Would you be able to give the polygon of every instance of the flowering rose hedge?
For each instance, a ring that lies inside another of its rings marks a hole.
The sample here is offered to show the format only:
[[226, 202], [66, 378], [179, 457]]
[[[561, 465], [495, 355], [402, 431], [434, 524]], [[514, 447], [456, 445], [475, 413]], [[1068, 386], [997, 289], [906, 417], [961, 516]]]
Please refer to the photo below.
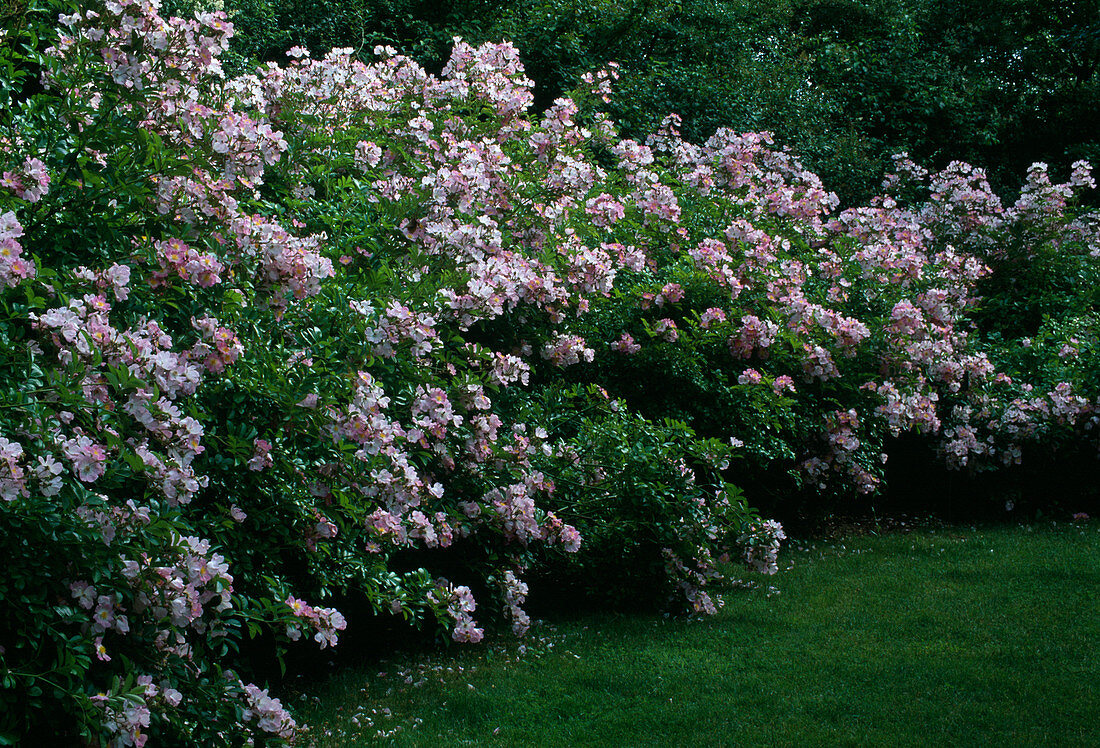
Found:
[[[1017, 462], [1028, 443], [1058, 444], [1091, 427], [1097, 402], [1095, 317], [1097, 223], [1066, 213], [1074, 189], [1093, 185], [1085, 163], [1061, 186], [1035, 166], [1017, 205], [1004, 208], [976, 169], [958, 163], [932, 176], [904, 158], [872, 206], [836, 212], [835, 197], [765, 134], [718, 133], [703, 146], [679, 139], [673, 118], [645, 144], [617, 139], [613, 123], [593, 112], [610, 91], [614, 68], [588, 76], [587, 89], [537, 115], [515, 48], [505, 44], [473, 48], [460, 42], [439, 78], [386, 48], [368, 65], [337, 49], [320, 61], [291, 49], [289, 63], [227, 81], [217, 61], [233, 29], [220, 13], [164, 20], [151, 0], [30, 14], [24, 30], [5, 39], [0, 80], [0, 367], [0, 547], [10, 561], [0, 591], [10, 610], [0, 628], [0, 737], [17, 740], [73, 724], [73, 735], [120, 745], [290, 740], [296, 724], [277, 699], [250, 681], [257, 666], [239, 653], [246, 638], [333, 646], [349, 622], [325, 601], [335, 596], [365, 601], [376, 613], [433, 622], [456, 641], [479, 642], [488, 620], [527, 630], [525, 571], [609, 597], [645, 594], [711, 613], [721, 555], [732, 552], [760, 570], [773, 571], [782, 529], [755, 516], [734, 485], [778, 468], [820, 491], [876, 490], [889, 434], [925, 433], [956, 466]], [[1034, 268], [1057, 267], [1077, 294], [1013, 328], [994, 310], [1043, 285]]]

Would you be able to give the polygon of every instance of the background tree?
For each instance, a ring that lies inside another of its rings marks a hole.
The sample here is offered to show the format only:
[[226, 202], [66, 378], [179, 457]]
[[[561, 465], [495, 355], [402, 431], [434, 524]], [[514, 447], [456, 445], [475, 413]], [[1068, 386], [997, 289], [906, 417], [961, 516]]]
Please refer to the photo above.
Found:
[[536, 81], [536, 106], [541, 109], [575, 86], [581, 74], [616, 60], [623, 74], [611, 112], [626, 137], [643, 138], [670, 112], [680, 113], [687, 138], [700, 143], [721, 126], [741, 131], [771, 130], [849, 204], [872, 196], [892, 154], [903, 151], [937, 167], [958, 158], [987, 168], [995, 191], [1010, 191], [1030, 162], [1045, 161], [1061, 166], [1100, 154], [1095, 115], [1100, 109], [1100, 8], [1096, 3], [995, 0], [988, 2], [848, 0], [681, 0], [672, 3], [649, 0], [513, 0], [505, 4], [466, 0], [441, 4], [419, 0], [229, 0], [238, 35], [235, 41], [236, 66], [251, 60], [280, 60], [288, 47], [302, 44], [318, 54], [333, 46], [350, 46], [365, 55], [377, 44], [391, 44], [433, 70], [443, 67], [453, 35], [478, 43], [508, 39], [520, 48], [529, 76]]

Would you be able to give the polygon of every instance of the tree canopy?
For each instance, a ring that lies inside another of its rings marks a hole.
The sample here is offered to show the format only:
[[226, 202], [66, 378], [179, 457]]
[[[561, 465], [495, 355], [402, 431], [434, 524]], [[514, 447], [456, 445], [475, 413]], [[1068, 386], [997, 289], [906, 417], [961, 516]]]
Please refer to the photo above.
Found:
[[1100, 4], [1027, 0], [903, 0], [677, 0], [515, 0], [503, 3], [463, 0], [441, 4], [422, 0], [227, 0], [237, 32], [235, 51], [240, 59], [281, 60], [287, 48], [297, 43], [319, 54], [334, 46], [351, 47], [364, 56], [377, 44], [391, 45], [432, 70], [442, 68], [455, 35], [475, 44], [510, 39], [521, 51], [528, 75], [536, 81], [536, 105], [542, 109], [576, 85], [580, 75], [615, 60], [623, 76], [610, 112], [629, 138], [652, 132], [670, 111], [680, 114], [686, 137], [699, 143], [723, 125], [739, 131], [770, 130], [836, 189], [846, 204], [871, 197], [893, 154], [901, 151], [939, 167], [958, 158], [986, 168], [996, 191], [1009, 191], [1032, 161], [1045, 161], [1064, 170], [1074, 160], [1100, 155], [1100, 133], [1094, 121], [1100, 106]]

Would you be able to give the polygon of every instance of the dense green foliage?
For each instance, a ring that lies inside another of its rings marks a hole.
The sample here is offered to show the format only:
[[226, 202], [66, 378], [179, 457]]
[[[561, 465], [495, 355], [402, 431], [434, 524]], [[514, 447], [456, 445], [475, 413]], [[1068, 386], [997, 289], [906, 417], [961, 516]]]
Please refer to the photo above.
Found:
[[[1096, 186], [1088, 162], [1075, 162], [1065, 182], [1032, 165], [1016, 202], [1001, 202], [982, 170], [957, 161], [932, 172], [901, 156], [867, 206], [837, 211], [838, 197], [769, 133], [699, 130], [772, 95], [776, 113], [799, 107], [815, 123], [826, 109], [799, 65], [756, 45], [761, 26], [733, 26], [723, 6], [553, 5], [485, 11], [464, 5], [414, 49], [428, 60], [452, 29], [517, 36], [535, 48], [531, 65], [548, 83], [536, 90], [512, 44], [455, 42], [437, 75], [381, 44], [409, 31], [429, 6], [409, 5], [375, 29], [368, 6], [256, 6], [234, 12], [245, 34], [234, 58], [227, 49], [234, 30], [222, 12], [165, 18], [155, 0], [109, 0], [89, 10], [51, 2], [14, 12], [0, 55], [0, 552], [10, 559], [0, 592], [12, 610], [0, 623], [0, 740], [54, 738], [116, 745], [280, 743], [295, 736], [293, 715], [266, 688], [288, 648], [335, 645], [340, 632], [368, 617], [427, 627], [457, 642], [479, 643], [487, 624], [526, 633], [528, 580], [558, 598], [717, 613], [715, 590], [730, 558], [774, 574], [784, 530], [741, 497], [799, 508], [876, 492], [897, 437], [912, 436], [951, 468], [1007, 474], [1036, 453], [1058, 457], [1096, 440], [1099, 408], [1100, 216], [1082, 211], [1078, 195]], [[354, 32], [356, 46], [252, 65], [285, 42], [338, 43]], [[719, 78], [711, 45], [723, 46], [744, 79]], [[557, 95], [590, 64], [621, 50], [623, 63], [583, 74], [566, 99]], [[870, 190], [859, 163], [843, 159], [845, 178]], [[627, 139], [605, 108], [640, 136]], [[693, 117], [660, 116], [667, 103]]]
[[741, 131], [771, 130], [848, 202], [868, 200], [893, 153], [903, 152], [936, 167], [958, 158], [986, 168], [998, 193], [1016, 188], [1020, 172], [1035, 161], [1063, 164], [1100, 155], [1095, 117], [1100, 107], [1100, 6], [1093, 2], [886, 0], [682, 0], [673, 4], [643, 0], [516, 0], [499, 4], [469, 0], [442, 4], [412, 0], [362, 0], [350, 3], [322, 0], [227, 0], [239, 30], [235, 51], [246, 58], [279, 60], [291, 44], [304, 44], [315, 52], [348, 45], [364, 55], [376, 44], [391, 44], [434, 70], [446, 62], [452, 35], [473, 42], [511, 40], [520, 48], [529, 75], [536, 81], [536, 105], [543, 108], [575, 86], [581, 74], [616, 60], [624, 75], [611, 110], [628, 137], [644, 137], [671, 111], [683, 116], [685, 136], [700, 143], [721, 125]]

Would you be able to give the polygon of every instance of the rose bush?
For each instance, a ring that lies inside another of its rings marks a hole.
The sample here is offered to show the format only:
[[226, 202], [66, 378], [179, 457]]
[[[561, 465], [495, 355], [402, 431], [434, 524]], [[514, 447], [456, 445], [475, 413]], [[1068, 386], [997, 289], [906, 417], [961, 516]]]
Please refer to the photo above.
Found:
[[1092, 182], [1084, 163], [1063, 186], [1034, 169], [1024, 199], [1005, 209], [974, 170], [959, 164], [931, 177], [903, 158], [884, 198], [834, 216], [835, 197], [765, 134], [718, 133], [703, 146], [682, 141], [672, 119], [645, 144], [618, 138], [610, 119], [580, 114], [609, 96], [614, 68], [592, 74], [577, 94], [535, 114], [529, 82], [511, 45], [457, 45], [440, 77], [383, 47], [369, 64], [338, 48], [320, 60], [292, 48], [289, 62], [227, 80], [218, 62], [233, 28], [220, 13], [163, 19], [154, 0], [113, 0], [95, 8], [35, 10], [3, 49], [0, 155], [0, 524], [8, 567], [0, 592], [10, 609], [0, 628], [0, 735], [19, 740], [73, 725], [71, 736], [123, 745], [291, 740], [294, 718], [257, 681], [263, 667], [240, 651], [248, 639], [274, 643], [276, 655], [303, 638], [328, 648], [350, 622], [326, 600], [355, 598], [377, 613], [434, 623], [456, 641], [479, 642], [487, 619], [527, 630], [525, 571], [612, 597], [645, 595], [698, 612], [714, 612], [723, 553], [773, 572], [782, 529], [757, 517], [730, 482], [761, 488], [786, 472], [825, 491], [876, 490], [887, 436], [913, 430], [936, 440], [952, 465], [1016, 461], [1025, 443], [1068, 439], [1093, 423], [1098, 383], [1084, 360], [1095, 350], [1091, 302], [1082, 295], [1071, 321], [1042, 318], [1029, 351], [989, 313], [1036, 261], [1064, 263], [1095, 284], [1096, 222], [1068, 211], [1073, 191]]

